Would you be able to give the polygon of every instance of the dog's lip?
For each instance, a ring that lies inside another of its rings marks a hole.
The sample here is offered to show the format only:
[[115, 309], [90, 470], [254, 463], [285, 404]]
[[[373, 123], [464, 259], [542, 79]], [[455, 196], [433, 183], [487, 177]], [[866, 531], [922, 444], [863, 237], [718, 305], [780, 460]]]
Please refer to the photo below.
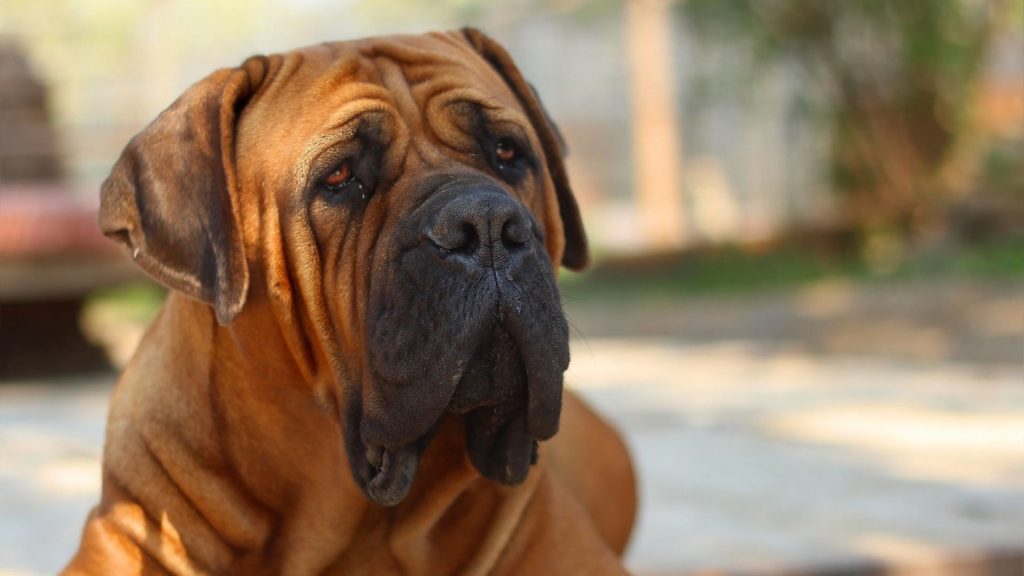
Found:
[[[492, 335], [482, 341], [472, 353], [458, 363], [452, 375], [452, 381], [457, 383], [450, 399], [445, 408], [446, 413], [461, 416], [478, 409], [499, 406], [511, 400], [508, 391], [504, 394], [495, 394], [501, 387], [500, 381], [502, 377], [499, 373], [499, 356], [495, 356], [495, 344], [502, 334], [512, 346], [506, 350], [511, 354], [505, 354], [504, 362], [516, 362], [520, 368], [523, 364], [521, 348], [509, 334], [508, 329], [501, 317], [501, 310], [496, 308], [495, 317], [489, 331]], [[467, 388], [467, 378], [477, 377], [477, 389]]]
[[376, 445], [364, 445], [367, 465], [365, 486], [368, 496], [375, 502], [383, 506], [392, 506], [398, 504], [408, 495], [418, 467], [420, 456], [419, 442], [412, 442], [397, 448], [392, 448]]
[[384, 458], [386, 450], [383, 446], [377, 445], [366, 445], [366, 457], [367, 461], [373, 469], [381, 470], [385, 465]]
[[538, 457], [538, 440], [528, 435], [525, 410], [513, 414], [509, 417], [500, 417], [498, 411], [485, 409], [467, 422], [467, 449], [470, 460], [481, 474], [497, 482], [511, 486], [519, 484], [525, 480], [532, 465], [536, 464]]

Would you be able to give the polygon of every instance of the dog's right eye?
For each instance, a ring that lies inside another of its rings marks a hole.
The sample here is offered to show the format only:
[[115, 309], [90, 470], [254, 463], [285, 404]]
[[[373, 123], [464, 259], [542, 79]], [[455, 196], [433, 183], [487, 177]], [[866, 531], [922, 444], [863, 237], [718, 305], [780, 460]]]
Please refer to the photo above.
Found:
[[364, 186], [355, 175], [351, 160], [347, 159], [340, 164], [329, 174], [323, 179], [321, 184], [324, 189], [333, 196], [341, 197], [347, 196], [351, 193], [358, 193], [362, 199], [366, 199], [366, 194]]
[[349, 161], [345, 161], [326, 178], [324, 182], [327, 187], [332, 188], [338, 187], [346, 183], [352, 176], [351, 166]]

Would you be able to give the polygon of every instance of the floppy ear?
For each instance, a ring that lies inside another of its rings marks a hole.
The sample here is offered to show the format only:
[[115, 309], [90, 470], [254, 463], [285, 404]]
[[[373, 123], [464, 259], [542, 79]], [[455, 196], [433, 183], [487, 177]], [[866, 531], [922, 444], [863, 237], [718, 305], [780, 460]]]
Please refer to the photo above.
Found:
[[572, 270], [581, 270], [587, 265], [589, 258], [588, 245], [577, 203], [570, 187], [563, 159], [566, 152], [564, 142], [556, 126], [551, 120], [532, 87], [524, 78], [505, 49], [495, 41], [474, 28], [464, 28], [462, 32], [469, 43], [502, 77], [512, 89], [526, 112], [539, 137], [555, 187], [565, 238], [565, 246], [561, 264]]
[[252, 57], [239, 68], [218, 70], [191, 87], [154, 121], [129, 142], [101, 189], [99, 224], [103, 233], [123, 244], [146, 272], [168, 287], [213, 305], [220, 324], [231, 322], [244, 305], [248, 287], [248, 270], [244, 250], [233, 163], [235, 125], [239, 112], [265, 78], [270, 63], [265, 57]]

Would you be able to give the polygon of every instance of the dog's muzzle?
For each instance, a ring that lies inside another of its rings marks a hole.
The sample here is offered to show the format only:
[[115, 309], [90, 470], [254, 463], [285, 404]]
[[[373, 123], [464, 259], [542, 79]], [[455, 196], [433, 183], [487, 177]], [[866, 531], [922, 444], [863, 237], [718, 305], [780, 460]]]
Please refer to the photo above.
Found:
[[419, 458], [444, 413], [464, 415], [469, 459], [484, 476], [505, 484], [522, 483], [537, 455], [537, 442], [552, 437], [557, 431], [561, 402], [563, 373], [568, 365], [568, 331], [540, 227], [527, 209], [494, 183], [478, 179], [442, 185], [405, 220], [390, 240], [387, 262], [380, 279], [373, 279], [367, 318], [367, 348], [371, 379], [359, 395], [348, 394], [345, 436], [350, 460], [358, 483], [372, 500], [387, 505], [402, 501], [411, 486]]

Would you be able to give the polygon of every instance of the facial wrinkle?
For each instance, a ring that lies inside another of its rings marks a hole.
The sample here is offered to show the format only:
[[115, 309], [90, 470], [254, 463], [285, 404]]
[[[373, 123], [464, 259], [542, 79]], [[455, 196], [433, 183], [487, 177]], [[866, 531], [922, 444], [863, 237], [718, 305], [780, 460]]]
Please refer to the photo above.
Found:
[[421, 138], [411, 138], [409, 152], [417, 156], [429, 165], [443, 165], [448, 161], [434, 143], [435, 139], [430, 126], [424, 123], [425, 111], [417, 100], [412, 90], [413, 85], [406, 73], [406, 67], [400, 66], [389, 58], [381, 57], [375, 61], [383, 86], [391, 93], [402, 120], [409, 129], [409, 134], [421, 134]]

